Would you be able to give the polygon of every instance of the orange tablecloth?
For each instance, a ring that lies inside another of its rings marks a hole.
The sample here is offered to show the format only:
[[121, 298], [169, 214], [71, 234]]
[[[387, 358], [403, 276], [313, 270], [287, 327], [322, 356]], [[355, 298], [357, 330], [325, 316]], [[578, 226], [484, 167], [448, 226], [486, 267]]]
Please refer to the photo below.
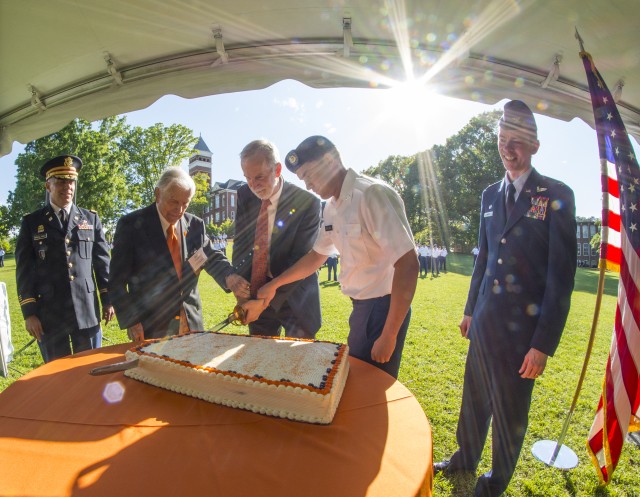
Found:
[[371, 496], [379, 497], [430, 496], [432, 480], [432, 443], [430, 426], [418, 402], [402, 384], [366, 363], [350, 357], [351, 371], [333, 424], [324, 426], [279, 419], [218, 405], [167, 391], [127, 378], [121, 373], [95, 377], [87, 373], [94, 367], [123, 360], [126, 343], [72, 356], [49, 363], [22, 377], [0, 394], [0, 495], [5, 496], [209, 496], [348, 497]]

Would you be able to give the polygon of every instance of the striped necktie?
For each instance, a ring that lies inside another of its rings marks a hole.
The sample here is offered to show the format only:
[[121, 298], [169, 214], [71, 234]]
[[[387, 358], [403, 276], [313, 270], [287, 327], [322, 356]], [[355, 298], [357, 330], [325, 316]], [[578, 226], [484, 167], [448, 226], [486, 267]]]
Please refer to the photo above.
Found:
[[251, 276], [251, 295], [255, 298], [258, 289], [264, 285], [267, 280], [269, 255], [268, 224], [268, 208], [271, 203], [269, 199], [262, 201], [256, 225]]

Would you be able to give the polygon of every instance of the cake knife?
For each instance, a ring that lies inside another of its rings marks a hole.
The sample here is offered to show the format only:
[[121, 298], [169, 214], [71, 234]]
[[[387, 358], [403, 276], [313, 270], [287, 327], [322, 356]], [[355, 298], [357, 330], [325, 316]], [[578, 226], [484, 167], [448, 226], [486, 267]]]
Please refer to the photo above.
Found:
[[[92, 375], [97, 376], [116, 372], [123, 371], [137, 367], [140, 359], [132, 359], [92, 369], [89, 373]], [[210, 333], [217, 332], [221, 330], [231, 323], [236, 324], [242, 324], [246, 317], [246, 311], [240, 305], [236, 305], [232, 313], [230, 313], [222, 322], [205, 332]]]

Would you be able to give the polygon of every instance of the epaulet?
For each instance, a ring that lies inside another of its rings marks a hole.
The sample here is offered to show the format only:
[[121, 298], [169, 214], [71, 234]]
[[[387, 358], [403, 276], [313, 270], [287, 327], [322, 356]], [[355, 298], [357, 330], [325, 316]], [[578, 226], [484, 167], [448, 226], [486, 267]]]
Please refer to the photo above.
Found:
[[97, 211], [92, 209], [88, 209], [89, 211], [95, 214], [97, 214]]

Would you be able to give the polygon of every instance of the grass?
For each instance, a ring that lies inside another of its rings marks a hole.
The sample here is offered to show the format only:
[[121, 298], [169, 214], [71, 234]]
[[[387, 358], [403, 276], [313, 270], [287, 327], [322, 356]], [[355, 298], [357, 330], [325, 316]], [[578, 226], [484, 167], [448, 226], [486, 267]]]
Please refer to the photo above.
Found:
[[[571, 310], [563, 337], [555, 356], [549, 360], [545, 375], [536, 382], [528, 432], [516, 472], [506, 496], [640, 496], [640, 448], [630, 443], [625, 444], [618, 467], [609, 486], [599, 486], [597, 476], [585, 449], [586, 440], [598, 401], [611, 339], [617, 292], [617, 275], [607, 274], [600, 319], [593, 352], [582, 390], [564, 443], [575, 451], [579, 458], [578, 468], [565, 472], [548, 467], [533, 458], [530, 447], [538, 440], [557, 440], [571, 404], [583, 363], [592, 321], [598, 275], [596, 270], [578, 269]], [[413, 315], [404, 352], [399, 379], [413, 392], [425, 411], [433, 430], [434, 460], [446, 459], [456, 448], [455, 431], [460, 404], [464, 364], [468, 342], [460, 337], [458, 326], [466, 298], [472, 261], [471, 256], [451, 254], [447, 259], [449, 272], [436, 278], [429, 277], [419, 280], [413, 304]], [[320, 272], [323, 325], [317, 338], [345, 342], [348, 331], [349, 300], [342, 295], [337, 284], [326, 282], [326, 268]], [[205, 327], [210, 328], [224, 318], [234, 305], [234, 298], [220, 290], [210, 277], [203, 274], [199, 281], [203, 302]], [[13, 259], [8, 259], [4, 268], [0, 268], [0, 280], [8, 284], [14, 348], [18, 350], [29, 341], [17, 302], [15, 286], [15, 265]], [[435, 477], [434, 492], [435, 497], [462, 496], [471, 494], [475, 480], [471, 479], [448, 480], [439, 475]], [[10, 365], [23, 373], [42, 364], [37, 345], [32, 345]], [[125, 333], [112, 323], [105, 330], [105, 344], [127, 342]], [[479, 470], [479, 474], [490, 468], [490, 456], [488, 443]], [[8, 378], [0, 378], [0, 391], [20, 376], [13, 370]]]

